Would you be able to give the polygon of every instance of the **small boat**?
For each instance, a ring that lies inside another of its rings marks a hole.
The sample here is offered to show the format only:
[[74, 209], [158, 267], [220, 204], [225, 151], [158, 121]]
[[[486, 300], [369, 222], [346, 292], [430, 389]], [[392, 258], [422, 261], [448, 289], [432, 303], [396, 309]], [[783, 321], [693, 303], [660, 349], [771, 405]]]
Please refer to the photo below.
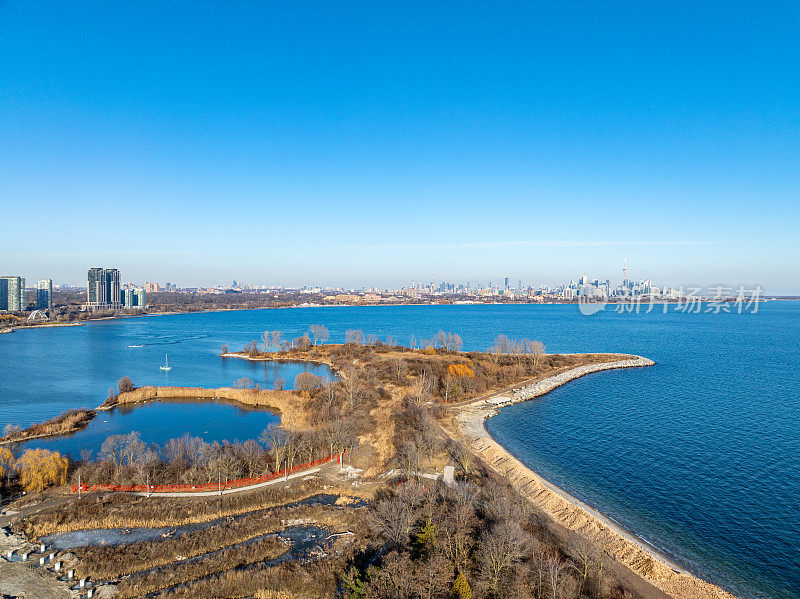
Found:
[[169, 371], [173, 368], [169, 366], [168, 361], [168, 357], [165, 353], [165, 364], [159, 368], [161, 369], [160, 370], [165, 371]]
[[127, 345], [127, 348], [139, 348], [143, 347], [143, 345]]

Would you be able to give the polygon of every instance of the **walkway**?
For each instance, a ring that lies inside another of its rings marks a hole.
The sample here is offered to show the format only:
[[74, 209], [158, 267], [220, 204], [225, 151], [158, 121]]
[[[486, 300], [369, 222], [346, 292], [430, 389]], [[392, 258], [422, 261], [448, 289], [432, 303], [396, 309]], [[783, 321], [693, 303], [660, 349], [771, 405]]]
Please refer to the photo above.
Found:
[[322, 467], [317, 467], [292, 474], [287, 477], [276, 478], [272, 480], [248, 486], [229, 489], [225, 489], [221, 491], [195, 492], [156, 492], [152, 493], [142, 492], [130, 492], [131, 495], [150, 497], [154, 496], [159, 497], [215, 497], [247, 491], [256, 489], [279, 483], [286, 482], [293, 479], [310, 475], [320, 471]]

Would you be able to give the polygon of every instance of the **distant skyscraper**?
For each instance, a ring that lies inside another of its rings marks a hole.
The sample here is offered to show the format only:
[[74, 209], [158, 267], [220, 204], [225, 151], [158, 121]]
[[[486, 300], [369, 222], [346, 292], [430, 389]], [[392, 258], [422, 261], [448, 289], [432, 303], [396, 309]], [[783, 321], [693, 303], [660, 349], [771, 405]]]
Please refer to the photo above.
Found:
[[86, 307], [90, 309], [117, 309], [121, 307], [120, 281], [118, 269], [91, 268], [88, 272], [87, 301]]
[[52, 296], [52, 279], [44, 279], [36, 283], [36, 307], [40, 310], [52, 310], [53, 305]]
[[25, 290], [26, 290], [26, 281], [24, 277], [12, 276], [0, 277], [0, 310], [13, 311], [21, 311], [25, 309], [27, 305]]
[[505, 277], [504, 284], [505, 288], [508, 289], [509, 287], [509, 277]]

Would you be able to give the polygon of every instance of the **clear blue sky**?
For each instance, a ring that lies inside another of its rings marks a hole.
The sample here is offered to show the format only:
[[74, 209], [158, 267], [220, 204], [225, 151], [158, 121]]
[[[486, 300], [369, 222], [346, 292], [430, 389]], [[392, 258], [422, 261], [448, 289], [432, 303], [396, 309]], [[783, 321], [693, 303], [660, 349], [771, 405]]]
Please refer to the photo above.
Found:
[[209, 284], [235, 279], [267, 284], [393, 285], [426, 278], [480, 282], [508, 277], [528, 283], [549, 283], [588, 274], [618, 279], [625, 255], [632, 275], [672, 284], [760, 284], [772, 293], [800, 293], [800, 8], [793, 2], [672, 2], [452, 3], [252, 2], [56, 3], [0, 0], [0, 271], [83, 284], [88, 266], [119, 266], [125, 280]]

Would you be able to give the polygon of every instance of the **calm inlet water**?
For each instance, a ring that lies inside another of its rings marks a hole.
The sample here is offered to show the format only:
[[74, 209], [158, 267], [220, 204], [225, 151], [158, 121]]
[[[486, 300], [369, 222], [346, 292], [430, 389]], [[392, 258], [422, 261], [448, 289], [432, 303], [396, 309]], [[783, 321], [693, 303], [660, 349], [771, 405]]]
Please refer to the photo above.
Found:
[[[520, 458], [561, 487], [603, 511], [693, 571], [745, 597], [775, 599], [797, 597], [800, 586], [800, 406], [800, 303], [775, 302], [762, 305], [757, 314], [688, 314], [657, 310], [649, 314], [618, 314], [610, 309], [587, 318], [574, 306], [429, 306], [263, 310], [168, 316], [97, 322], [84, 327], [23, 331], [0, 336], [0, 423], [29, 424], [55, 415], [68, 408], [99, 405], [118, 378], [128, 375], [138, 384], [221, 386], [245, 376], [270, 387], [277, 376], [290, 384], [301, 365], [278, 366], [217, 357], [223, 342], [236, 349], [261, 336], [264, 330], [282, 329], [284, 338], [300, 335], [313, 323], [328, 325], [333, 341], [343, 341], [346, 329], [356, 328], [407, 343], [411, 335], [426, 339], [440, 329], [460, 333], [467, 349], [486, 349], [498, 333], [540, 339], [550, 352], [624, 352], [644, 355], [658, 362], [655, 367], [594, 374], [564, 386], [541, 399], [507, 408], [487, 423], [491, 433]], [[244, 417], [231, 406], [219, 405], [223, 439], [247, 438], [252, 414]], [[174, 369], [168, 375], [157, 370], [167, 352]], [[141, 405], [129, 414], [148, 423], [146, 407]], [[199, 422], [193, 434], [209, 431]]]
[[177, 399], [161, 399], [137, 405], [122, 406], [109, 411], [100, 412], [85, 429], [70, 435], [37, 439], [24, 444], [24, 449], [41, 447], [67, 454], [76, 459], [80, 459], [82, 450], [91, 450], [93, 458], [97, 456], [107, 436], [138, 431], [145, 442], [162, 445], [171, 439], [187, 433], [202, 437], [208, 441], [242, 441], [259, 437], [260, 433], [270, 424], [279, 422], [279, 417], [265, 408], [245, 406], [236, 402]]

